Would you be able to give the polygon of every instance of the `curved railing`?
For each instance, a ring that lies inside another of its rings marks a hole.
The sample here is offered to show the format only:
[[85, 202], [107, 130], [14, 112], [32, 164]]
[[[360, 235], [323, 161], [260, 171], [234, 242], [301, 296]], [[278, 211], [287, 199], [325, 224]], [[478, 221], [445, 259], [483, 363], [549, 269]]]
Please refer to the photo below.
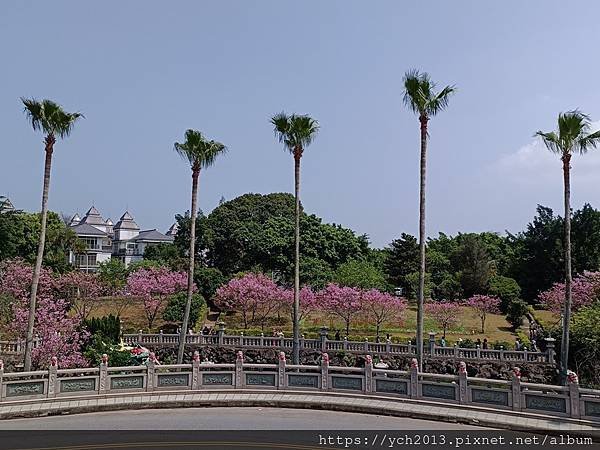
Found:
[[[554, 365], [555, 361], [554, 339], [547, 339], [546, 352], [522, 350], [518, 351], [501, 349], [463, 348], [458, 346], [444, 347], [436, 345], [435, 339], [430, 336], [429, 344], [425, 347], [425, 353], [431, 358], [448, 358], [466, 360], [479, 360], [505, 362], [549, 363]], [[389, 340], [382, 342], [335, 340], [328, 339], [326, 335], [321, 335], [321, 339], [300, 339], [300, 349], [324, 352], [345, 352], [376, 355], [397, 355], [416, 356], [416, 346], [410, 343], [393, 343]], [[222, 329], [216, 334], [207, 335], [197, 334], [186, 334], [186, 344], [193, 346], [216, 346], [240, 349], [262, 349], [267, 348], [283, 350], [291, 350], [293, 342], [291, 338], [263, 336], [227, 335]], [[125, 343], [132, 345], [137, 344], [154, 347], [166, 347], [179, 345], [179, 334], [146, 334], [141, 332], [136, 334], [124, 334], [123, 339]]]
[[373, 366], [370, 356], [366, 357], [366, 367], [352, 367], [330, 366], [327, 353], [323, 353], [320, 365], [287, 365], [283, 351], [277, 364], [246, 364], [240, 351], [235, 363], [225, 364], [200, 363], [197, 351], [191, 364], [160, 365], [152, 354], [147, 365], [116, 367], [109, 366], [106, 359], [99, 367], [68, 369], [59, 369], [56, 363], [43, 371], [4, 373], [0, 363], [0, 403], [21, 400], [102, 395], [129, 392], [186, 391], [201, 391], [215, 389], [267, 389], [286, 390], [375, 394], [400, 399], [420, 399], [451, 404], [477, 406], [501, 410], [541, 413], [555, 416], [600, 421], [600, 390], [581, 389], [573, 378], [566, 387], [522, 382], [516, 369], [511, 381], [467, 377], [466, 366], [462, 361], [459, 365], [459, 373], [455, 375], [424, 373], [418, 372], [415, 359], [407, 372]]

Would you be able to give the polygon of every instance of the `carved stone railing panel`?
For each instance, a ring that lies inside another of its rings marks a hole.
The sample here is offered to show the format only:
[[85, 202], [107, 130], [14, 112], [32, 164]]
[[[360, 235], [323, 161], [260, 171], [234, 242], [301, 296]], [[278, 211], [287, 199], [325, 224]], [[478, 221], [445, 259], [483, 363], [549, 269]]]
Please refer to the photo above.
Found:
[[508, 407], [510, 405], [509, 400], [509, 392], [495, 389], [488, 389], [477, 387], [478, 388], [472, 387], [470, 391], [471, 391], [471, 402], [475, 403], [479, 403], [495, 405]]
[[547, 396], [535, 394], [525, 394], [525, 407], [528, 409], [546, 411], [558, 413], [567, 413], [567, 403], [565, 397], [551, 396]]
[[421, 396], [426, 397], [435, 398], [449, 400], [456, 400], [456, 386], [451, 384], [445, 385], [446, 384], [428, 383], [421, 383]]

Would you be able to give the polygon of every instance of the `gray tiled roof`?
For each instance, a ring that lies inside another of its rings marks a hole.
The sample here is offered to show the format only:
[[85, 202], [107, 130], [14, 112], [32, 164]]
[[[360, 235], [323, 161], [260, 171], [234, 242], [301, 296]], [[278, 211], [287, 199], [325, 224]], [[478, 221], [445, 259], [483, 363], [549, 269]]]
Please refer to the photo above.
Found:
[[169, 242], [173, 242], [173, 236], [167, 236], [154, 229], [151, 230], [146, 230], [142, 231], [135, 237], [130, 240], [135, 241], [150, 241]]
[[81, 221], [81, 223], [86, 223], [92, 225], [100, 225], [104, 227], [105, 223], [97, 209], [93, 206], [87, 211], [87, 213], [86, 214]]
[[139, 226], [137, 225], [127, 210], [121, 217], [118, 222], [114, 225], [113, 229], [115, 230], [124, 229], [139, 230]]
[[108, 235], [93, 226], [86, 223], [81, 223], [70, 228], [79, 236], [102, 236], [104, 237]]

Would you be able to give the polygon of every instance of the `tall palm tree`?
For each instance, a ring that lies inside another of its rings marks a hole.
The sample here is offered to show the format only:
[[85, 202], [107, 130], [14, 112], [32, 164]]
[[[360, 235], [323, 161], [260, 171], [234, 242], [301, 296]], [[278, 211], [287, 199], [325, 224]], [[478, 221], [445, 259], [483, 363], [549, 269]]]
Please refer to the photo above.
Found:
[[207, 168], [213, 165], [217, 157], [228, 150], [222, 143], [211, 140], [207, 140], [199, 131], [188, 129], [185, 133], [185, 141], [182, 143], [174, 143], [174, 150], [185, 160], [190, 164], [192, 172], [192, 188], [190, 234], [189, 261], [187, 293], [187, 298], [182, 326], [180, 333], [177, 361], [180, 365], [183, 361], [186, 335], [188, 327], [191, 306], [193, 293], [194, 281], [195, 249], [195, 237], [198, 182], [201, 169]]
[[417, 358], [420, 370], [422, 370], [423, 358], [423, 320], [425, 277], [425, 246], [426, 242], [425, 221], [426, 154], [427, 150], [428, 126], [429, 119], [446, 108], [450, 97], [455, 91], [455, 86], [447, 86], [437, 93], [434, 91], [436, 86], [427, 73], [422, 73], [413, 69], [404, 75], [404, 90], [403, 101], [414, 113], [418, 114], [420, 125], [421, 148], [420, 153], [420, 203], [419, 226], [419, 241], [420, 257], [419, 280], [417, 307], [417, 328], [416, 332]]
[[271, 123], [274, 127], [274, 131], [278, 139], [293, 156], [295, 165], [295, 249], [294, 282], [293, 325], [293, 341], [292, 358], [293, 364], [299, 364], [299, 339], [300, 335], [299, 328], [299, 303], [300, 281], [299, 275], [300, 263], [300, 162], [304, 149], [311, 144], [319, 129], [319, 125], [317, 121], [306, 115], [299, 115], [293, 114], [288, 116], [284, 111], [272, 117]]
[[24, 361], [24, 370], [28, 372], [31, 368], [31, 358], [35, 318], [36, 298], [45, 244], [48, 203], [48, 197], [50, 181], [52, 157], [56, 137], [64, 138], [70, 134], [76, 121], [84, 115], [80, 113], [69, 113], [64, 111], [61, 106], [50, 100], [38, 101], [34, 99], [21, 98], [25, 112], [34, 130], [41, 130], [45, 135], [45, 159], [41, 216], [41, 226], [36, 260], [32, 280]]
[[573, 153], [585, 154], [588, 149], [596, 147], [600, 141], [600, 130], [590, 134], [590, 120], [588, 116], [577, 110], [561, 113], [558, 117], [558, 130], [546, 133], [539, 131], [534, 135], [541, 137], [548, 150], [559, 155], [562, 161], [563, 169], [564, 193], [564, 246], [565, 280], [565, 297], [563, 309], [563, 324], [561, 346], [561, 376], [565, 383], [568, 366], [569, 348], [569, 335], [571, 308], [572, 288], [571, 249], [570, 167], [570, 163]]

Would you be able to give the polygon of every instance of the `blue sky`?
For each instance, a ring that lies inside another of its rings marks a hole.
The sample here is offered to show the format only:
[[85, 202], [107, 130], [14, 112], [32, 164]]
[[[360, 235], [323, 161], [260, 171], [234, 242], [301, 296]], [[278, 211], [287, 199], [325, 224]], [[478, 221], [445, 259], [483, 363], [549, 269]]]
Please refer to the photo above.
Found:
[[[402, 232], [416, 233], [418, 222], [418, 120], [402, 105], [402, 75], [411, 67], [427, 71], [440, 85], [454, 83], [458, 89], [447, 110], [431, 121], [428, 186], [428, 233], [467, 231], [519, 231], [532, 218], [537, 202], [561, 210], [561, 163], [531, 137], [536, 130], [553, 130], [558, 112], [579, 107], [595, 120], [600, 119], [600, 105], [597, 20], [600, 4], [593, 1], [439, 1], [435, 2], [322, 0], [296, 2], [283, 0], [80, 2], [7, 0], [0, 3], [0, 123], [3, 127], [0, 154], [0, 193], [8, 194], [18, 208], [39, 210], [43, 156], [42, 136], [29, 128], [18, 97], [49, 98], [86, 115], [70, 137], [56, 146], [49, 207], [65, 213], [84, 212], [92, 204], [115, 221], [127, 207], [143, 228], [167, 229], [174, 215], [189, 208], [190, 171], [171, 149], [187, 128], [196, 128], [227, 145], [231, 151], [201, 176], [200, 207], [209, 213], [223, 195], [227, 200], [247, 192], [293, 191], [293, 163], [274, 138], [268, 117], [279, 111], [306, 113], [321, 121], [321, 132], [302, 160], [302, 200], [307, 210], [368, 235], [375, 246], [383, 246]], [[587, 201], [599, 208], [600, 158], [599, 154], [573, 160], [573, 204], [577, 208]]]

